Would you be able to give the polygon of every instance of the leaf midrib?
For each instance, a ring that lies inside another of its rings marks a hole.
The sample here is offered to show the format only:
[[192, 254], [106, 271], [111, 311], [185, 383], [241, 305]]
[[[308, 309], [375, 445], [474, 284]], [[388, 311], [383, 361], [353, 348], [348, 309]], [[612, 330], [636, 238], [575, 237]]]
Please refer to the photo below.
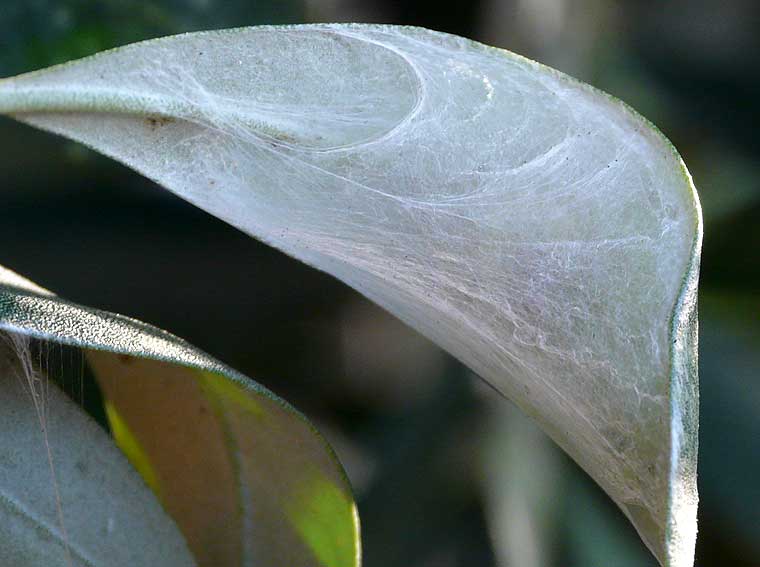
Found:
[[45, 533], [51, 537], [64, 548], [68, 548], [71, 554], [79, 561], [88, 567], [106, 567], [105, 564], [100, 564], [83, 550], [63, 537], [59, 527], [47, 521], [26, 506], [12, 494], [0, 486], [0, 506], [12, 513], [25, 519], [31, 522], [37, 527], [43, 529]]

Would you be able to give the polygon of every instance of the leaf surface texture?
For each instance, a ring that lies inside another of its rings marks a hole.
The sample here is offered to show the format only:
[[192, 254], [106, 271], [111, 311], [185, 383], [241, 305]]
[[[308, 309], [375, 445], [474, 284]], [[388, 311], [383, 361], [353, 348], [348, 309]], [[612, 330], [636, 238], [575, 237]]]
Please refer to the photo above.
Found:
[[[351, 490], [344, 472], [328, 444], [300, 413], [271, 392], [171, 334], [126, 317], [81, 306], [62, 300], [10, 271], [0, 268], [0, 328], [85, 349], [106, 398], [106, 411], [116, 441], [178, 525], [199, 565], [254, 567], [288, 565], [323, 565], [331, 567], [355, 567], [360, 559], [359, 523]], [[159, 560], [127, 562], [123, 565], [170, 565]], [[85, 503], [72, 510], [71, 517], [87, 516]], [[137, 550], [146, 537], [126, 540]], [[0, 483], [0, 490], [16, 486], [12, 480]], [[115, 450], [97, 459], [109, 459]], [[90, 448], [97, 455], [100, 447]]]
[[531, 416], [611, 495], [664, 566], [691, 567], [696, 530], [697, 377], [696, 370], [696, 292], [701, 232], [700, 209], [691, 179], [677, 152], [654, 127], [621, 102], [560, 73], [513, 54], [453, 36], [414, 28], [360, 24], [253, 28], [183, 35], [137, 44], [0, 83], [0, 110], [28, 123], [76, 139], [136, 169], [187, 200], [281, 250], [335, 276], [384, 307], [455, 355]]

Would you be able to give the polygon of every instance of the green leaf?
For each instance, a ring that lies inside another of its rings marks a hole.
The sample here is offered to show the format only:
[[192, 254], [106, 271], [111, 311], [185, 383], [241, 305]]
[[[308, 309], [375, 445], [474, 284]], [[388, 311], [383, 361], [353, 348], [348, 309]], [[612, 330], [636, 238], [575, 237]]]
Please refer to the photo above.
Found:
[[[199, 565], [259, 567], [287, 565], [313, 565], [323, 567], [356, 567], [359, 563], [359, 526], [354, 501], [343, 470], [328, 445], [303, 416], [274, 394], [172, 335], [135, 320], [66, 302], [7, 270], [0, 268], [0, 328], [85, 349], [105, 395], [107, 415], [117, 442], [178, 525]], [[129, 563], [133, 565], [166, 564], [160, 561]], [[78, 515], [86, 514], [86, 509], [77, 508]]]
[[132, 45], [72, 63], [0, 82], [0, 112], [82, 142], [138, 170], [184, 198], [250, 234], [346, 282], [451, 352], [534, 418], [616, 501], [663, 566], [691, 567], [696, 534], [697, 390], [695, 305], [701, 237], [701, 215], [694, 186], [681, 158], [660, 132], [624, 104], [569, 77], [518, 56], [449, 35], [412, 28], [355, 24], [252, 28], [184, 35]]
[[19, 567], [110, 567], [144, 565], [187, 567], [195, 564], [182, 535], [155, 498], [105, 432], [61, 392], [36, 370], [32, 375], [28, 347], [23, 340], [0, 332], [0, 498], [0, 565]]
[[733, 289], [729, 291], [709, 289], [700, 295], [700, 313], [705, 325], [701, 333], [700, 358], [703, 380], [701, 386], [704, 402], [700, 408], [703, 424], [702, 441], [705, 447], [701, 456], [702, 494], [705, 522], [712, 526], [719, 525], [725, 534], [731, 537], [731, 553], [735, 560], [726, 560], [727, 564], [743, 561], [751, 564], [756, 557], [760, 557], [760, 485], [757, 481], [760, 468], [760, 451], [754, 449], [760, 436], [760, 414], [757, 409], [760, 398], [760, 383], [757, 370], [760, 365], [760, 296], [751, 291], [743, 294]]

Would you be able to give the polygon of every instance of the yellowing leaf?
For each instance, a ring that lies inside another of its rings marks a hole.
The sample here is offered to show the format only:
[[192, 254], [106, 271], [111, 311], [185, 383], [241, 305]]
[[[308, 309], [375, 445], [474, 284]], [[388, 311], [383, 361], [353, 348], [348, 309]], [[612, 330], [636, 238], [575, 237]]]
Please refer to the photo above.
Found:
[[[179, 527], [199, 565], [219, 567], [260, 567], [290, 565], [337, 567], [357, 567], [360, 561], [359, 524], [347, 479], [332, 450], [305, 418], [277, 396], [172, 335], [129, 318], [76, 305], [56, 297], [7, 270], [0, 268], [0, 328], [83, 348], [103, 390], [115, 439], [149, 485], [155, 488], [163, 506]], [[293, 520], [293, 501], [317, 477], [320, 481], [319, 490]], [[129, 564], [168, 564], [159, 561], [137, 562]], [[73, 509], [79, 516], [89, 513], [79, 507]], [[0, 475], [0, 495], [5, 487]]]

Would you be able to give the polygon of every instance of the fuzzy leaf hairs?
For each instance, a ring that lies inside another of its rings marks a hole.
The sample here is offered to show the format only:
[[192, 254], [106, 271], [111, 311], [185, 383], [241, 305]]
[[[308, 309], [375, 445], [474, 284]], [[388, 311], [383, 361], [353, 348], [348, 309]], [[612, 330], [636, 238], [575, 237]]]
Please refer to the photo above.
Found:
[[415, 28], [368, 25], [308, 25], [291, 27], [260, 27], [182, 35], [131, 45], [68, 64], [0, 81], [0, 111], [27, 123], [77, 140], [134, 168], [180, 196], [255, 237], [349, 284], [452, 353], [525, 411], [598, 482], [623, 510], [663, 567], [692, 567], [696, 530], [697, 396], [696, 299], [702, 215], [691, 179], [675, 149], [651, 124], [619, 101], [565, 75], [514, 54], [441, 33]]

